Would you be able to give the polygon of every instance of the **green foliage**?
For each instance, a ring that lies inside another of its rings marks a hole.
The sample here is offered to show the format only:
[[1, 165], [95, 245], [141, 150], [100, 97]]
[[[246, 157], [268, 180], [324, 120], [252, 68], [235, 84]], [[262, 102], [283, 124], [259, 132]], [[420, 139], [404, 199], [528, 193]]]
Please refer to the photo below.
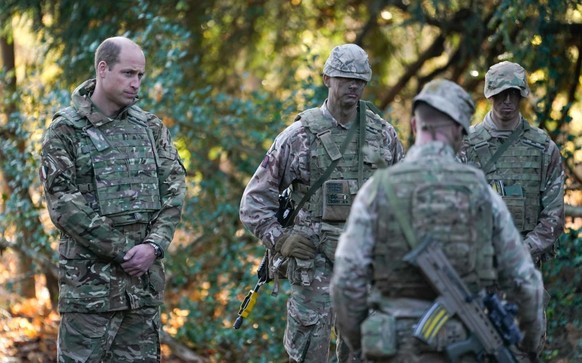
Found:
[[[286, 296], [285, 292], [286, 284], [282, 284], [280, 294], [276, 297], [271, 296], [272, 283], [264, 285], [257, 291], [257, 301], [252, 312], [244, 321], [240, 329], [236, 330], [233, 327], [240, 305], [247, 294], [257, 281], [256, 270], [256, 263], [265, 251], [255, 243], [244, 241], [237, 241], [228, 246], [223, 243], [224, 250], [217, 258], [223, 266], [214, 266], [214, 274], [206, 276], [205, 290], [199, 284], [185, 290], [198, 289], [203, 292], [204, 299], [183, 299], [178, 303], [179, 308], [189, 311], [187, 323], [178, 331], [177, 337], [184, 339], [192, 346], [209, 353], [219, 361], [245, 362], [271, 362], [284, 361], [282, 339], [286, 314], [285, 306]], [[252, 265], [248, 262], [254, 255], [257, 260]]]
[[543, 268], [545, 285], [550, 297], [547, 313], [548, 327], [547, 326], [548, 338], [544, 355], [547, 361], [560, 357], [564, 357], [570, 361], [578, 361], [582, 359], [582, 319], [582, 312], [580, 308], [582, 304], [582, 276], [579, 272], [582, 267], [582, 239], [580, 235], [581, 229], [570, 229], [559, 239], [559, 247], [555, 258], [545, 263]]

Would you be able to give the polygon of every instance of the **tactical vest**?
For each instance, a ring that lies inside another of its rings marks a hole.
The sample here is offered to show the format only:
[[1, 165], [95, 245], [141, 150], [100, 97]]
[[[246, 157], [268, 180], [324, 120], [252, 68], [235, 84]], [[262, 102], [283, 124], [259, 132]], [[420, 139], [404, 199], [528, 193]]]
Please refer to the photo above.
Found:
[[[545, 188], [544, 182], [546, 178], [545, 174], [550, 161], [550, 157], [545, 157], [544, 153], [548, 146], [550, 139], [546, 133], [539, 129], [531, 127], [526, 121], [522, 121], [523, 133], [492, 165], [488, 171], [484, 170], [487, 180], [502, 197], [510, 212], [515, 225], [522, 234], [526, 234], [535, 228], [538, 223], [538, 217], [541, 210], [541, 194]], [[483, 124], [479, 124], [473, 129], [468, 138], [469, 146], [467, 150], [467, 157], [469, 161], [482, 168], [486, 165], [505, 139], [493, 138]]]
[[157, 169], [158, 160], [152, 131], [148, 128], [145, 114], [136, 105], [127, 110], [127, 117], [96, 127], [85, 118], [80, 116], [72, 107], [67, 108], [56, 115], [65, 117], [76, 127], [81, 129], [79, 143], [76, 147], [77, 156], [76, 167], [76, 181], [80, 191], [94, 211], [103, 216], [109, 216], [118, 225], [137, 223], [147, 223], [150, 219], [148, 213], [161, 209]]
[[[396, 212], [402, 215], [409, 222], [417, 243], [430, 236], [434, 243], [439, 243], [443, 251], [471, 291], [476, 292], [482, 288], [493, 284], [497, 277], [494, 267], [494, 249], [492, 243], [492, 207], [490, 198], [486, 195], [487, 187], [473, 170], [464, 165], [434, 158], [421, 162], [404, 162], [377, 174], [375, 178], [378, 202], [378, 218], [374, 221], [375, 235], [379, 237], [373, 249], [374, 277], [374, 285], [385, 297], [404, 297], [431, 300], [437, 296], [417, 268], [402, 260], [403, 256], [411, 250], [396, 216]], [[395, 204], [386, 198], [385, 183], [392, 185], [398, 200]]]
[[[333, 160], [339, 158], [338, 163], [325, 184], [314, 193], [305, 205], [305, 209], [309, 210], [314, 221], [326, 221], [336, 224], [343, 224], [351, 206], [353, 200], [362, 183], [371, 177], [374, 172], [378, 167], [378, 159], [373, 160], [372, 153], [364, 153], [359, 145], [359, 137], [358, 132], [353, 136], [343, 155], [339, 152], [341, 146], [348, 134], [349, 129], [335, 126], [324, 116], [319, 108], [314, 108], [300, 113], [300, 119], [303, 126], [308, 133], [310, 149], [310, 185], [294, 184], [292, 197], [296, 205], [310, 188], [319, 180]], [[365, 136], [364, 142], [371, 150], [376, 151], [380, 150], [383, 144], [382, 129], [382, 121], [373, 115], [372, 111], [368, 110], [366, 115]], [[355, 122], [351, 127], [359, 127], [359, 123]], [[326, 218], [326, 213], [332, 216]], [[361, 170], [358, 165], [362, 165]]]

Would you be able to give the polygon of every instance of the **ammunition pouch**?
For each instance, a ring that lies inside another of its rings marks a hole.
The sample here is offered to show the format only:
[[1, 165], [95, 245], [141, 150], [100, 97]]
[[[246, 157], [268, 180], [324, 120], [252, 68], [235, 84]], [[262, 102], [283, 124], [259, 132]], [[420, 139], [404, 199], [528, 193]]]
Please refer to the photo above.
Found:
[[523, 232], [526, 227], [526, 199], [523, 188], [520, 184], [507, 185], [506, 186], [502, 180], [491, 180], [490, 184], [493, 190], [497, 192], [501, 196], [507, 207], [511, 215], [515, 225], [518, 230]]
[[289, 260], [287, 268], [287, 275], [290, 283], [297, 285], [310, 286], [313, 280], [314, 276], [314, 270], [315, 264], [314, 259], [306, 260], [296, 258], [291, 258], [287, 259]]
[[277, 253], [272, 250], [267, 250], [268, 258], [268, 272], [269, 280], [287, 279], [287, 271], [288, 259], [281, 255], [282, 254]]
[[330, 262], [334, 263], [335, 259], [335, 253], [340, 236], [343, 230], [342, 228], [323, 222], [321, 223], [320, 242], [318, 249], [328, 258]]
[[392, 315], [379, 310], [371, 311], [369, 316], [364, 320], [361, 326], [361, 339], [362, 353], [366, 359], [373, 360], [382, 360], [394, 356], [397, 352], [397, 335], [396, 318]]

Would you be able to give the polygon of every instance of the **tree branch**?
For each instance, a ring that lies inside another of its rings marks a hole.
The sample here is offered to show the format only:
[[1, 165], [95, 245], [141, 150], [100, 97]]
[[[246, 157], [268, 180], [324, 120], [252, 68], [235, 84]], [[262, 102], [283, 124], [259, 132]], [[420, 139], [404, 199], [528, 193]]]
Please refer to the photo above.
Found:
[[432, 58], [439, 56], [444, 50], [445, 37], [441, 33], [434, 41], [432, 45], [420, 55], [418, 59], [413, 63], [407, 66], [404, 74], [400, 78], [394, 86], [390, 87], [390, 91], [385, 96], [381, 98], [380, 107], [382, 109], [386, 108], [400, 92], [408, 82], [419, 70], [426, 61]]
[[33, 249], [26, 248], [26, 245], [22, 244], [13, 243], [1, 237], [0, 242], [0, 250], [9, 248], [19, 252], [28, 257], [43, 267], [45, 273], [52, 275], [53, 277], [58, 278], [58, 271], [55, 263], [41, 252]]
[[169, 346], [173, 354], [184, 361], [190, 363], [207, 363], [210, 361], [208, 359], [200, 356], [186, 346], [175, 339], [171, 335], [166, 332], [162, 330], [161, 333], [161, 343]]
[[578, 218], [582, 217], [582, 206], [565, 205], [565, 214], [567, 217]]

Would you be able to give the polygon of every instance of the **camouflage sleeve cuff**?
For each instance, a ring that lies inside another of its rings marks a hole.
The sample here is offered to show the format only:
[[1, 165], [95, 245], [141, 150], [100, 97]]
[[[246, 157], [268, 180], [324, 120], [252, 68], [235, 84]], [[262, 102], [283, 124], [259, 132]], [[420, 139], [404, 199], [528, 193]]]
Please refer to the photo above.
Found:
[[126, 253], [124, 252], [122, 252], [120, 253], [114, 257], [113, 261], [119, 264], [125, 262], [124, 257]]

